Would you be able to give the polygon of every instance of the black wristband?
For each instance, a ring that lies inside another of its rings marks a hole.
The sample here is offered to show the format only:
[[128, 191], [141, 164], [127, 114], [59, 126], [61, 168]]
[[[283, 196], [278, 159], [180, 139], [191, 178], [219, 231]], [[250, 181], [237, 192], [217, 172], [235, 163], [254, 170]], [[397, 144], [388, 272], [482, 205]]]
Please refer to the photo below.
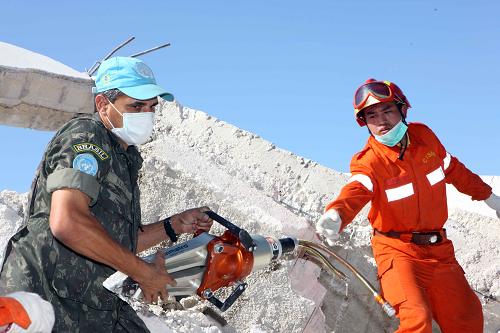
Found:
[[173, 243], [177, 241], [177, 236], [171, 225], [170, 217], [169, 217], [163, 220], [163, 222], [164, 228], [167, 235]]

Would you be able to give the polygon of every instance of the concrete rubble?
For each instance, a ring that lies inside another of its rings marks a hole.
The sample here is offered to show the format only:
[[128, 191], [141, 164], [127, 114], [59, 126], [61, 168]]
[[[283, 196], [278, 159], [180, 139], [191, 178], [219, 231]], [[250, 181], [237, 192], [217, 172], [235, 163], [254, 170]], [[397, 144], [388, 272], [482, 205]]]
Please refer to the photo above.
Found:
[[91, 96], [92, 81], [87, 74], [78, 72], [58, 62], [47, 57], [7, 43], [0, 42], [0, 123], [11, 126], [54, 131], [77, 113], [92, 113], [94, 109]]

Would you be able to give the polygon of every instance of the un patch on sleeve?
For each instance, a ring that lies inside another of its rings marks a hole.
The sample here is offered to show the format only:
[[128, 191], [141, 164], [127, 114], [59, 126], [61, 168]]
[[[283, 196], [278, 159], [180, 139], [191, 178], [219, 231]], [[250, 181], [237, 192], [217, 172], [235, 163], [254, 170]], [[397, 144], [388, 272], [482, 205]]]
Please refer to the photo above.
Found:
[[84, 153], [76, 156], [73, 161], [73, 168], [90, 175], [94, 177], [97, 173], [98, 169], [98, 163], [96, 159], [92, 154], [88, 153]]

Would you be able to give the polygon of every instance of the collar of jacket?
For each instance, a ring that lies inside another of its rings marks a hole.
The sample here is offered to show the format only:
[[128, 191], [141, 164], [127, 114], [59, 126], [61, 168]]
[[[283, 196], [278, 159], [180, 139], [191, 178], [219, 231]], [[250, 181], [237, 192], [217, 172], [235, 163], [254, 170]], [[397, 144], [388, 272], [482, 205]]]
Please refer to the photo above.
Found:
[[[372, 149], [381, 153], [389, 158], [393, 162], [397, 162], [399, 157], [401, 145], [399, 144], [393, 147], [389, 147], [379, 142], [371, 134], [368, 140], [368, 144]], [[422, 142], [418, 137], [414, 135], [413, 127], [411, 123], [409, 123], [407, 133], [408, 137], [408, 141], [407, 152], [412, 150], [412, 148]], [[411, 146], [410, 144], [411, 141]]]

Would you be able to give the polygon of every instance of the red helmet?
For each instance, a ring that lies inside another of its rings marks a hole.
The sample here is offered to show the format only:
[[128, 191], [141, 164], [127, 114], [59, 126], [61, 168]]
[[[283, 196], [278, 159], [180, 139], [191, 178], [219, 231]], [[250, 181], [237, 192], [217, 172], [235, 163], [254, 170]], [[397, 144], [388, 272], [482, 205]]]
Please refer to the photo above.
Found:
[[353, 101], [355, 117], [360, 126], [364, 126], [365, 122], [360, 117], [359, 112], [369, 106], [384, 102], [395, 102], [403, 104], [410, 108], [411, 106], [401, 89], [395, 84], [389, 81], [378, 81], [372, 78], [367, 80], [356, 90]]

